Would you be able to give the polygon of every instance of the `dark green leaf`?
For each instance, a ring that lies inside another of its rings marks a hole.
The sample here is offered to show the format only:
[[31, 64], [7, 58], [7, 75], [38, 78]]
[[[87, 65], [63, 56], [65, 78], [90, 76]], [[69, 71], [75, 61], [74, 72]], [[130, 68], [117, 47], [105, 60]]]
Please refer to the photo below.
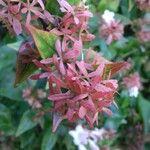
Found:
[[150, 130], [150, 101], [143, 99], [145, 98], [139, 97], [139, 106], [141, 113], [144, 123], [144, 130], [145, 134], [149, 132]]
[[57, 140], [57, 136], [56, 133], [51, 133], [49, 129], [47, 132], [45, 132], [42, 143], [41, 150], [52, 150], [53, 146], [54, 147]]
[[13, 85], [17, 86], [16, 85], [23, 82], [24, 81], [37, 70], [37, 67], [33, 64], [26, 64], [22, 63], [21, 59], [19, 57], [17, 61], [16, 71], [16, 75], [15, 84]]
[[98, 6], [98, 10], [102, 12], [103, 11], [107, 9], [109, 9], [113, 11], [117, 11], [119, 4], [120, 0], [101, 0]]
[[[60, 10], [60, 6], [58, 2], [53, 0], [47, 0], [46, 3], [46, 8], [50, 13], [54, 15], [59, 15], [57, 16], [62, 15], [62, 12]], [[79, 0], [68, 0], [68, 3], [71, 5], [76, 5], [81, 1]]]
[[11, 135], [14, 133], [11, 120], [11, 115], [9, 110], [5, 105], [1, 104], [0, 105], [0, 130], [2, 130], [4, 132], [6, 133], [4, 134]]
[[7, 46], [4, 46], [0, 47], [0, 61], [1, 59], [0, 66], [0, 95], [6, 97], [10, 99], [16, 100], [20, 100], [21, 98], [21, 93], [24, 86], [24, 84], [23, 84], [19, 87], [15, 88], [13, 87], [15, 78], [15, 73], [16, 57], [16, 51], [13, 49]]
[[28, 110], [28, 111], [25, 112], [22, 117], [18, 128], [16, 132], [16, 136], [19, 136], [25, 132], [33, 128], [37, 125], [37, 122], [33, 121], [34, 114], [33, 111]]

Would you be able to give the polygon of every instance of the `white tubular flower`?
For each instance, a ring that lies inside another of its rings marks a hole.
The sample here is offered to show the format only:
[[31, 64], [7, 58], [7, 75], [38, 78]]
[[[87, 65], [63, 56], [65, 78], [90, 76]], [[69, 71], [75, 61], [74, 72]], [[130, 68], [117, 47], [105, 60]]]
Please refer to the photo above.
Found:
[[137, 97], [139, 92], [139, 91], [138, 87], [135, 86], [129, 89], [129, 96], [132, 97]]
[[89, 142], [90, 150], [100, 150], [100, 149], [93, 140], [89, 140]]
[[74, 129], [76, 130], [73, 130], [69, 131], [69, 134], [73, 137], [74, 141], [73, 139], [74, 144], [78, 146], [79, 150], [86, 150], [86, 148], [87, 147], [83, 146], [88, 144], [89, 132], [89, 131], [85, 129], [80, 125], [79, 125]]
[[100, 129], [96, 128], [91, 132], [91, 134], [90, 135], [95, 142], [96, 142], [103, 139], [103, 136], [106, 132], [107, 131], [103, 128]]
[[113, 21], [115, 20], [114, 17], [115, 16], [114, 12], [108, 11], [110, 10], [105, 10], [103, 15], [102, 16], [102, 17], [105, 22], [105, 23], [109, 24]]
[[78, 150], [87, 150], [87, 148], [83, 145], [79, 145], [78, 148]]

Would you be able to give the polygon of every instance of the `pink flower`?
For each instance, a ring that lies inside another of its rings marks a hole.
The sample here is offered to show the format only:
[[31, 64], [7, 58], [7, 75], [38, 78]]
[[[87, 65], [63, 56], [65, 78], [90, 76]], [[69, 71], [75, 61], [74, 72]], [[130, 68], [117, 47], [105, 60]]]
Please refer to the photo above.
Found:
[[[94, 39], [94, 35], [90, 34], [87, 29], [88, 29], [88, 20], [91, 16], [92, 18], [92, 13], [87, 9], [83, 7], [79, 7], [75, 6], [72, 7], [67, 1], [63, 0], [58, 0], [59, 4], [60, 4], [61, 8], [65, 14], [62, 18], [58, 18], [60, 19], [59, 25], [58, 23], [57, 27], [50, 31], [59, 35], [68, 35], [75, 38], [77, 40], [81, 39], [79, 38], [81, 37], [83, 41], [89, 41]], [[66, 37], [67, 39], [67, 36]]]
[[139, 74], [137, 73], [133, 73], [135, 74], [131, 74], [129, 77], [125, 77], [123, 80], [124, 83], [127, 88], [130, 88], [135, 86], [139, 88], [141, 87], [141, 83]]
[[22, 96], [26, 102], [28, 102], [29, 105], [33, 107], [32, 108], [38, 109], [42, 107], [41, 102], [40, 104], [40, 100], [46, 97], [46, 93], [40, 89], [39, 89], [35, 91], [32, 90], [34, 89], [28, 88], [26, 89], [24, 89], [23, 92]]
[[60, 8], [61, 11], [71, 15], [75, 18], [74, 19], [75, 24], [79, 24], [80, 22], [80, 21], [79, 17], [84, 16], [91, 17], [92, 15], [92, 13], [87, 10], [83, 10], [85, 9], [80, 7], [78, 10], [78, 7], [73, 6], [73, 7], [65, 0], [57, 0], [61, 7]]
[[[20, 11], [21, 6], [21, 2], [19, 0], [13, 1], [5, 0], [7, 1], [0, 0], [0, 7], [2, 7], [0, 11], [0, 17], [4, 20], [8, 20], [11, 25], [12, 25], [13, 29], [17, 35], [21, 34], [22, 32], [22, 27], [20, 22], [21, 18]], [[17, 5], [16, 3], [17, 1]]]
[[141, 81], [140, 77], [138, 73], [133, 73], [135, 74], [131, 74], [129, 77], [125, 77], [123, 80], [123, 84], [125, 85], [129, 92], [129, 94], [132, 98], [132, 96], [137, 97], [138, 96], [138, 92], [141, 87]]
[[[27, 14], [26, 25], [30, 24], [30, 22], [33, 18], [34, 20], [36, 15], [38, 17], [44, 19], [45, 19], [45, 17], [43, 13], [42, 13], [44, 9], [44, 5], [42, 0], [32, 0], [31, 4], [30, 1], [31, 0], [27, 0], [27, 3], [23, 3], [23, 7], [24, 6], [21, 10], [21, 11], [23, 14]], [[32, 14], [33, 12], [34, 16], [32, 17], [31, 13]], [[37, 6], [38, 5], [40, 6]]]
[[137, 39], [138, 38], [140, 42], [146, 42], [150, 41], [150, 29], [149, 31], [150, 20], [145, 18], [141, 18], [143, 19], [139, 19], [138, 22], [140, 30], [141, 31], [138, 31], [136, 35], [137, 35]]
[[[56, 43], [56, 47], [58, 56], [55, 55], [51, 58], [45, 59], [40, 62], [36, 60], [32, 61], [40, 68], [46, 72], [34, 75], [30, 78], [35, 79], [47, 78], [49, 85], [50, 92], [49, 93], [48, 99], [54, 103], [54, 107], [52, 110], [54, 113], [54, 122], [53, 131], [55, 131], [58, 125], [63, 119], [67, 119], [72, 122], [76, 121], [76, 120], [85, 118], [91, 127], [93, 127], [93, 124], [98, 121], [98, 115], [100, 112], [104, 112], [110, 115], [112, 114], [109, 108], [114, 101], [114, 94], [116, 93], [118, 86], [117, 81], [104, 77], [107, 79], [103, 79], [105, 71], [105, 68], [108, 64], [112, 69], [113, 63], [109, 62], [104, 59], [103, 60], [99, 54], [99, 62], [95, 56], [92, 62], [90, 57], [90, 60], [87, 52], [86, 61], [78, 61], [76, 56], [70, 62], [71, 55], [66, 56], [61, 46], [62, 44], [59, 39]], [[111, 70], [112, 74], [118, 71], [118, 69], [112, 70]], [[74, 52], [73, 48], [70, 52]], [[53, 68], [49, 67], [53, 65]]]
[[150, 10], [150, 0], [136, 0], [137, 5], [138, 5], [141, 10]]
[[[71, 123], [79, 119], [85, 119], [88, 123], [91, 128], [95, 123], [98, 124], [98, 115], [101, 113], [112, 114], [110, 107], [114, 102], [114, 96], [117, 92], [118, 85], [117, 80], [111, 79], [113, 75], [123, 68], [127, 66], [127, 64], [123, 62], [113, 63], [105, 59], [99, 54], [90, 49], [83, 51], [83, 41], [93, 40], [94, 36], [88, 32], [88, 20], [91, 16], [91, 12], [84, 7], [77, 7], [69, 5], [65, 0], [58, 0], [61, 7], [61, 10], [65, 13], [63, 17], [55, 19], [50, 14], [45, 11], [41, 1], [32, 0], [31, 5], [29, 0], [28, 0], [27, 4], [23, 3], [22, 13], [27, 13], [27, 24], [29, 24], [31, 20], [31, 13], [33, 13], [37, 16], [41, 18], [46, 18], [55, 25], [55, 28], [49, 31], [58, 35], [61, 38], [58, 38], [55, 44], [56, 52], [52, 57], [39, 61], [38, 57], [31, 57], [30, 59], [38, 68], [43, 69], [41, 73], [31, 76], [31, 79], [36, 80], [46, 78], [49, 86], [48, 99], [53, 103], [53, 107], [49, 111], [53, 112], [53, 131], [55, 131], [63, 119], [68, 119]], [[39, 98], [31, 96], [27, 99], [31, 105], [35, 104], [34, 100]], [[21, 50], [24, 50], [28, 46], [32, 47], [32, 43], [27, 43], [22, 46]], [[110, 26], [116, 25], [113, 21]], [[44, 10], [44, 17], [41, 15]], [[93, 142], [89, 143], [94, 147]], [[40, 9], [37, 5], [41, 5]]]
[[122, 24], [118, 21], [115, 20], [113, 21], [109, 24], [105, 23], [102, 24], [102, 26], [100, 26], [100, 36], [104, 38], [105, 39], [107, 44], [111, 44], [113, 40], [114, 41], [121, 39], [124, 32], [124, 29]]
[[148, 42], [150, 41], [150, 31], [141, 31], [137, 33], [137, 38], [138, 36], [139, 41]]

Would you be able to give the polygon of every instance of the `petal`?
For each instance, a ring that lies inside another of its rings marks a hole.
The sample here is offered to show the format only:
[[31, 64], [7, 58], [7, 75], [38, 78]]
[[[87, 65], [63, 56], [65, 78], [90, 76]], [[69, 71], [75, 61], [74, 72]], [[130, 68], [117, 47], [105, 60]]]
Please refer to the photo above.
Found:
[[41, 0], [37, 0], [43, 10], [45, 9], [44, 6], [43, 1]]
[[97, 71], [95, 71], [91, 73], [89, 73], [88, 77], [98, 76], [102, 77], [105, 65], [102, 63], [101, 63], [96, 70]]
[[59, 68], [60, 72], [63, 76], [66, 74], [66, 70], [64, 64], [62, 60], [60, 60]]
[[54, 61], [53, 60], [52, 58], [46, 58], [48, 59], [44, 59], [40, 61], [42, 64], [50, 64]]
[[[62, 9], [65, 10], [66, 8], [67, 12], [69, 12], [73, 13], [74, 11], [72, 7], [67, 1], [63, 0], [57, 0], [61, 7], [61, 11]], [[64, 11], [63, 10], [63, 12], [64, 12]]]
[[108, 87], [114, 90], [116, 90], [118, 87], [118, 81], [116, 80], [103, 80], [102, 83], [103, 83]]
[[87, 148], [83, 145], [80, 144], [78, 148], [80, 149], [78, 150], [87, 150]]
[[54, 23], [55, 22], [54, 18], [48, 11], [44, 10], [44, 15], [48, 20], [49, 22]]
[[2, 0], [0, 0], [0, 5], [5, 6], [3, 7], [7, 7], [6, 3]]
[[18, 35], [22, 33], [22, 27], [20, 21], [14, 18], [13, 19], [13, 28], [16, 34]]
[[79, 113], [78, 114], [81, 119], [83, 119], [85, 116], [87, 112], [88, 111], [84, 108], [86, 107], [81, 106], [79, 110]]
[[89, 110], [95, 112], [96, 110], [95, 106], [90, 96], [88, 99], [81, 102], [81, 105], [87, 109], [87, 112]]
[[79, 61], [81, 62], [77, 61], [76, 63], [79, 69], [81, 74], [82, 74], [86, 77], [88, 77], [88, 73], [85, 67], [84, 61]]
[[73, 98], [72, 101], [78, 101], [83, 99], [87, 97], [88, 96], [87, 92], [86, 94], [81, 94]]
[[95, 145], [97, 144], [92, 140], [89, 140], [89, 146], [91, 150], [99, 150], [101, 149], [97, 146], [99, 145]]
[[37, 16], [43, 19], [45, 19], [45, 18], [44, 14], [37, 10], [34, 9], [30, 10]]
[[56, 43], [55, 44], [56, 49], [59, 56], [62, 57], [61, 44], [60, 39], [57, 39]]
[[53, 101], [66, 100], [71, 98], [73, 96], [71, 94], [67, 92], [68, 93], [63, 93], [51, 95], [48, 96], [48, 100], [49, 99]]
[[26, 25], [28, 26], [30, 24], [31, 18], [31, 13], [29, 11], [27, 15]]
[[60, 114], [56, 112], [53, 114], [53, 125], [52, 130], [54, 133], [63, 119], [63, 116]]
[[66, 114], [67, 119], [70, 121], [71, 121], [74, 115], [75, 111], [73, 109], [69, 108]]
[[47, 72], [51, 72], [51, 69], [48, 67], [44, 65], [39, 61], [35, 59], [34, 58], [33, 62], [37, 67], [42, 69]]
[[104, 108], [103, 106], [102, 111], [106, 113], [107, 115], [112, 116], [112, 111], [109, 109], [105, 107]]
[[97, 84], [94, 88], [97, 92], [108, 93], [108, 92], [112, 92], [112, 89], [101, 84]]

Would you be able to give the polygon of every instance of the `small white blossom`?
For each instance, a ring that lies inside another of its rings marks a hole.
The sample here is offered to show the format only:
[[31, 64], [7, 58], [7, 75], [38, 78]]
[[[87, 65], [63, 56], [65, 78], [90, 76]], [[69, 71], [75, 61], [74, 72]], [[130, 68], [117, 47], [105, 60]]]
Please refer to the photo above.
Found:
[[100, 150], [100, 149], [97, 145], [93, 140], [89, 140], [89, 145], [91, 150]]
[[103, 15], [102, 16], [103, 20], [108, 24], [112, 23], [111, 22], [115, 20], [114, 17], [115, 16], [114, 12], [108, 11], [110, 10], [105, 10]]
[[83, 146], [81, 145], [85, 145], [88, 144], [89, 131], [85, 129], [80, 125], [78, 125], [75, 130], [73, 130], [69, 131], [69, 134], [73, 137], [74, 141], [74, 144], [78, 146], [80, 150], [82, 148], [83, 150]]
[[96, 143], [98, 140], [102, 140], [103, 138], [103, 136], [106, 132], [107, 131], [103, 128], [100, 129], [96, 128], [93, 130], [92, 130], [90, 135]]
[[110, 136], [111, 134], [111, 137], [114, 132], [115, 131], [107, 131], [106, 129], [102, 128], [100, 129], [96, 128], [93, 130], [89, 130], [85, 128], [84, 129], [81, 125], [77, 125], [75, 129], [76, 130], [73, 130], [69, 131], [69, 134], [73, 137], [73, 141], [76, 146], [78, 146], [78, 150], [100, 150], [100, 148], [98, 144], [101, 140], [106, 139], [108, 139]]
[[79, 145], [78, 148], [80, 150], [87, 150], [87, 148], [83, 145]]
[[135, 86], [129, 89], [129, 96], [132, 97], [137, 97], [139, 92], [139, 88]]

